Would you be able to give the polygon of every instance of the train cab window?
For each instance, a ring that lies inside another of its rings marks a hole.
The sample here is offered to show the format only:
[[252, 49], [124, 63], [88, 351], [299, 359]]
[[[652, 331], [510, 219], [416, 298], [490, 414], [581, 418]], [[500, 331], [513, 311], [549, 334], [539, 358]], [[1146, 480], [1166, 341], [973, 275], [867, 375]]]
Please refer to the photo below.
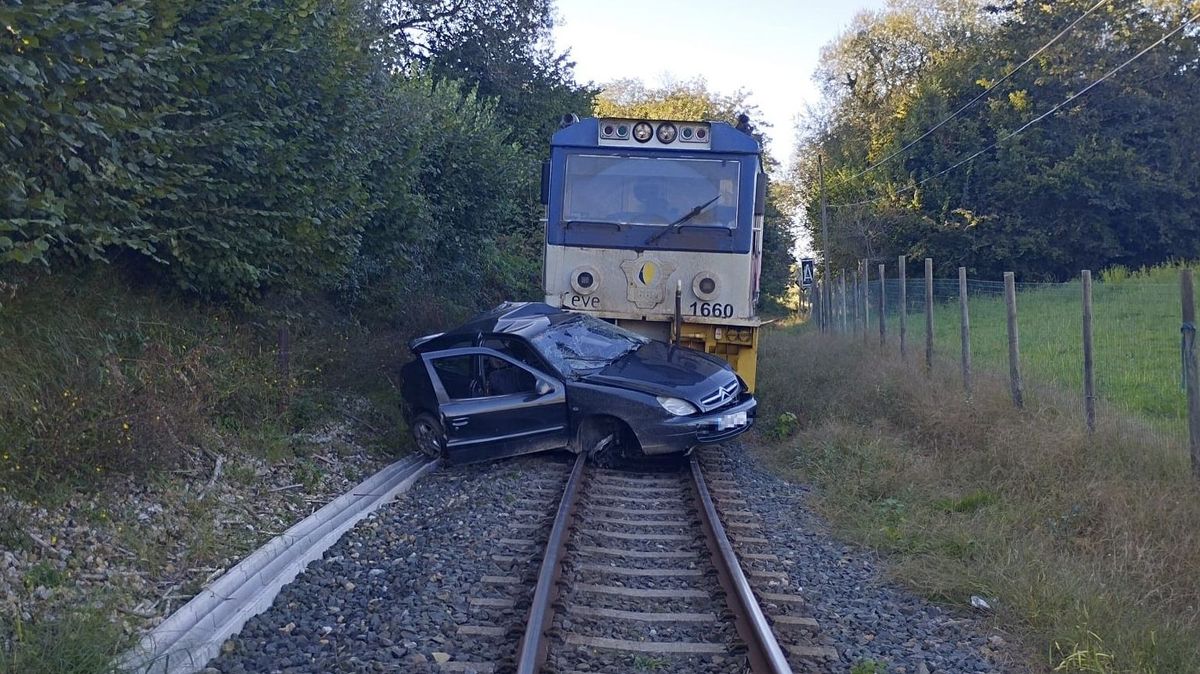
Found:
[[740, 163], [734, 159], [718, 158], [703, 159], [576, 154], [568, 156], [563, 197], [563, 219], [569, 221], [643, 225], [668, 225], [687, 217], [687, 225], [736, 229]]
[[432, 367], [450, 399], [469, 399], [484, 395], [483, 386], [477, 376], [474, 355], [461, 355], [438, 358], [431, 360]]

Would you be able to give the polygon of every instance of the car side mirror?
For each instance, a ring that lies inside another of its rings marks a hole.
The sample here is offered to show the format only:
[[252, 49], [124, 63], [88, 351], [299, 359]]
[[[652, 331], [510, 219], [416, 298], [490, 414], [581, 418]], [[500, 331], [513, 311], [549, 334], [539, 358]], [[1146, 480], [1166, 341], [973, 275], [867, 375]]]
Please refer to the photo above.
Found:
[[544, 396], [554, 392], [554, 387], [548, 382], [539, 378], [536, 385], [535, 391], [538, 396]]
[[550, 193], [550, 176], [551, 166], [549, 160], [542, 162], [541, 168], [540, 189], [540, 203], [548, 206]]

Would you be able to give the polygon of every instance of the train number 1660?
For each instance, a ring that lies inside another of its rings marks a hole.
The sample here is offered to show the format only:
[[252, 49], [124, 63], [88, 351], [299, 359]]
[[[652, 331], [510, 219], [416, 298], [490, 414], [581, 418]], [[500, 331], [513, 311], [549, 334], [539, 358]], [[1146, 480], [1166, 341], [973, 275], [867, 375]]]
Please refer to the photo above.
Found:
[[729, 318], [733, 316], [734, 309], [732, 304], [728, 304], [701, 302], [693, 302], [690, 306], [693, 315], [706, 317]]

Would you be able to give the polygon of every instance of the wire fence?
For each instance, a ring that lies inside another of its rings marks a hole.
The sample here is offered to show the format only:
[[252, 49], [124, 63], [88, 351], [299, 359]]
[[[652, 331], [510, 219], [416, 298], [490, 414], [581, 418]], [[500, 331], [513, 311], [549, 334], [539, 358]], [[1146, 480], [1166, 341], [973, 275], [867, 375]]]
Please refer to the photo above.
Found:
[[[965, 396], [983, 379], [1003, 379], [1013, 392], [1014, 404], [1026, 406], [1068, 402], [1079, 414], [1063, 420], [1093, 431], [1097, 423], [1116, 424], [1129, 433], [1151, 438], [1166, 451], [1191, 457], [1193, 469], [1200, 476], [1200, 402], [1187, 394], [1189, 377], [1196, 378], [1193, 314], [1190, 270], [1141, 276], [1115, 273], [1092, 282], [1088, 271], [1069, 283], [1023, 283], [965, 278], [934, 278], [923, 273], [901, 281], [897, 261], [887, 267], [871, 264], [869, 278], [859, 269], [834, 275], [832, 283], [813, 294], [816, 326], [875, 346], [899, 352], [907, 359], [926, 366], [953, 364], [962, 371]], [[1011, 284], [1012, 312], [1006, 293]], [[1178, 281], [1168, 282], [1171, 274], [1178, 274]]]

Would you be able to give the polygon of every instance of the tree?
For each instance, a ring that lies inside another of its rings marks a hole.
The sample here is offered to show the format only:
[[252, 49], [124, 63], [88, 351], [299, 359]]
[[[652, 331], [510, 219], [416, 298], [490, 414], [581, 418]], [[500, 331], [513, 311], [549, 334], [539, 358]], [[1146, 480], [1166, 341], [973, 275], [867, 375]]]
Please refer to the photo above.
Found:
[[659, 87], [648, 87], [642, 80], [632, 79], [618, 80], [605, 84], [596, 96], [592, 111], [598, 116], [626, 116], [636, 118], [667, 119], [685, 121], [721, 120], [735, 123], [739, 114], [746, 114], [753, 119], [762, 117], [758, 107], [749, 102], [750, 92], [740, 88], [729, 95], [712, 91], [703, 77], [690, 80], [667, 80]]
[[[42, 2], [0, 6], [0, 148], [0, 263], [114, 262], [195, 293], [247, 302], [268, 291], [338, 291], [371, 302], [382, 311], [425, 287], [473, 304], [527, 290], [536, 266], [537, 165], [563, 104], [582, 112], [591, 99], [571, 81], [570, 64], [543, 42], [550, 22], [548, 1], [508, 0], [489, 3], [366, 3], [359, 0], [282, 0], [270, 3], [230, 3], [217, 0], [131, 0], [119, 3]], [[389, 6], [409, 14], [381, 14]]]
[[549, 36], [553, 23], [552, 0], [487, 0], [476, 2], [457, 0], [371, 0], [371, 12], [386, 37], [380, 42], [384, 57], [400, 69], [464, 83], [483, 97], [497, 99], [499, 118], [508, 126], [513, 139], [529, 150], [544, 153], [563, 113], [582, 114], [590, 105], [594, 92], [574, 82], [572, 61], [554, 49]]
[[[938, 3], [924, 16], [914, 7], [895, 3], [884, 13], [861, 15], [854, 28], [826, 49], [821, 73], [827, 83], [836, 82], [835, 74], [851, 72], [852, 93], [831, 85], [803, 131], [801, 157], [791, 181], [811, 223], [819, 222], [814, 163], [803, 158], [825, 155], [831, 204], [862, 203], [856, 208], [834, 208], [831, 258], [847, 261], [868, 255], [872, 245], [886, 254], [933, 256], [944, 269], [964, 264], [978, 274], [994, 276], [1011, 269], [1027, 278], [1063, 279], [1086, 267], [1096, 269], [1115, 264], [1136, 267], [1200, 254], [1197, 151], [1194, 144], [1172, 142], [1195, 134], [1198, 121], [1194, 114], [1200, 83], [1198, 34], [1185, 31], [1054, 114], [1037, 119], [1183, 21], [1185, 8], [1165, 4], [1103, 5], [1078, 0], [1058, 3], [1014, 3], [973, 13], [951, 3]], [[1018, 65], [1077, 19], [1080, 23], [1021, 70]], [[925, 138], [923, 133], [985, 91], [987, 96]], [[986, 91], [1006, 73], [1012, 75], [992, 91]], [[870, 172], [867, 165], [897, 155]], [[951, 39], [955, 35], [971, 35], [970, 41]], [[873, 232], [861, 237], [864, 221]], [[967, 163], [963, 160], [995, 144]]]

